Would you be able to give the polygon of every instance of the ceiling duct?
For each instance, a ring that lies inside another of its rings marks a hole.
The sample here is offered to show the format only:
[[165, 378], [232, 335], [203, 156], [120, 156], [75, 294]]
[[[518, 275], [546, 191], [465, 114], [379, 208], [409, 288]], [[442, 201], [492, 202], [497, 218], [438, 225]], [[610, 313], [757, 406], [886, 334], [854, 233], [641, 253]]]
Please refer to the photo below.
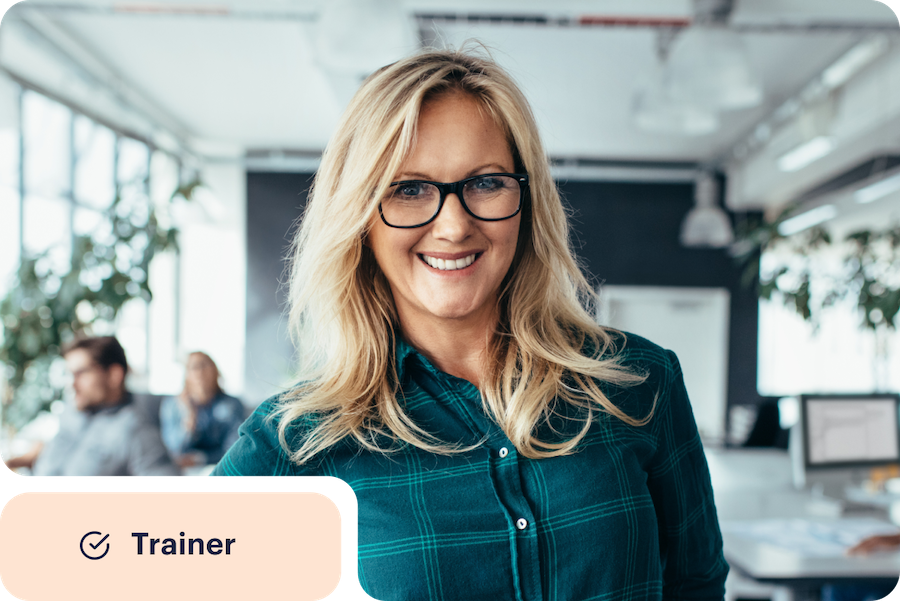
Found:
[[799, 195], [793, 202], [797, 204], [802, 204], [822, 197], [826, 195], [854, 188], [860, 188], [895, 174], [900, 166], [900, 156], [893, 154], [886, 154], [877, 156], [866, 160], [848, 169]]

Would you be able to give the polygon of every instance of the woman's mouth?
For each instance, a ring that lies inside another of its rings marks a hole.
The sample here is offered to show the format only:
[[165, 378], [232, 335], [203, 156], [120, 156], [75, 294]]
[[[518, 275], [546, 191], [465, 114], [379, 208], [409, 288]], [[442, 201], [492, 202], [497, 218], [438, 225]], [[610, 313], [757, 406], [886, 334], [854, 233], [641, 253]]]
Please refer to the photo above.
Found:
[[426, 264], [435, 269], [445, 271], [450, 271], [463, 269], [469, 266], [479, 257], [481, 253], [475, 253], [458, 259], [444, 259], [432, 257], [421, 253], [419, 256]]

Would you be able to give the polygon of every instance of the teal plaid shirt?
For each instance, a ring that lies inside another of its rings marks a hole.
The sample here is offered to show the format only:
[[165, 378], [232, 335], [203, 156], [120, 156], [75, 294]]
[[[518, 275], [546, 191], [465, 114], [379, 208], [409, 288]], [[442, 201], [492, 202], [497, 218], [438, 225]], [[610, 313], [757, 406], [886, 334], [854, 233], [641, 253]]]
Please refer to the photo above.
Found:
[[[353, 487], [359, 502], [359, 580], [366, 591], [378, 600], [480, 600], [605, 601], [659, 599], [722, 599], [727, 571], [706, 461], [675, 355], [633, 334], [622, 351], [625, 364], [649, 375], [642, 385], [629, 388], [604, 387], [610, 399], [631, 416], [644, 417], [657, 399], [654, 415], [645, 427], [633, 427], [605, 413], [595, 420], [576, 454], [538, 460], [522, 457], [499, 427], [483, 411], [479, 391], [471, 383], [437, 370], [426, 358], [401, 340], [396, 351], [402, 406], [417, 423], [446, 442], [483, 443], [471, 452], [447, 456], [435, 455], [410, 446], [390, 455], [368, 453], [346, 440], [309, 465], [293, 465], [278, 442], [276, 421], [266, 419], [277, 405], [277, 397], [264, 402], [242, 426], [239, 439], [214, 470], [216, 475], [319, 475], [339, 477]], [[580, 410], [560, 403], [560, 417], [537, 433], [543, 442], [572, 434]], [[296, 423], [289, 432], [289, 441], [303, 436], [304, 427]]]

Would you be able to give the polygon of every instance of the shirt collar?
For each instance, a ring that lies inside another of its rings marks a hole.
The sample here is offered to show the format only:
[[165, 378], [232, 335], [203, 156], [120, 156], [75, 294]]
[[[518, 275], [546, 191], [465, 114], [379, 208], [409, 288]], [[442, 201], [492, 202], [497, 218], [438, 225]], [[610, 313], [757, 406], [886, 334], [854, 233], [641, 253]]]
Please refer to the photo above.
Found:
[[89, 415], [106, 414], [111, 414], [116, 412], [133, 402], [133, 395], [126, 390], [118, 403], [111, 405], [104, 405], [97, 407], [91, 407], [85, 410], [84, 412]]
[[403, 339], [401, 335], [395, 333], [396, 339], [395, 348], [395, 352], [397, 368], [397, 375], [401, 383], [408, 374], [408, 370], [413, 369], [424, 370], [440, 378], [445, 378], [449, 376], [440, 370], [424, 355]]
[[400, 336], [396, 334], [395, 352], [397, 369], [397, 375], [401, 381], [404, 379], [406, 370], [406, 358], [418, 356], [418, 352]]

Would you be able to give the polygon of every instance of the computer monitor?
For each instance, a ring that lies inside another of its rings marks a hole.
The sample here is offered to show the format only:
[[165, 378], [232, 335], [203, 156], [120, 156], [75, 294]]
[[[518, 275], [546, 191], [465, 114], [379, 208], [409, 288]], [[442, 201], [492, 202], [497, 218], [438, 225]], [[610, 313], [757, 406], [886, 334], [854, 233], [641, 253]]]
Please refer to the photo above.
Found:
[[900, 394], [844, 394], [802, 395], [800, 399], [804, 455], [804, 465], [807, 471], [843, 468], [863, 468], [900, 462]]
[[819, 495], [847, 502], [870, 476], [870, 468], [900, 462], [900, 394], [811, 394], [798, 397], [799, 419], [791, 428], [789, 447], [794, 485], [798, 488], [810, 490]]

